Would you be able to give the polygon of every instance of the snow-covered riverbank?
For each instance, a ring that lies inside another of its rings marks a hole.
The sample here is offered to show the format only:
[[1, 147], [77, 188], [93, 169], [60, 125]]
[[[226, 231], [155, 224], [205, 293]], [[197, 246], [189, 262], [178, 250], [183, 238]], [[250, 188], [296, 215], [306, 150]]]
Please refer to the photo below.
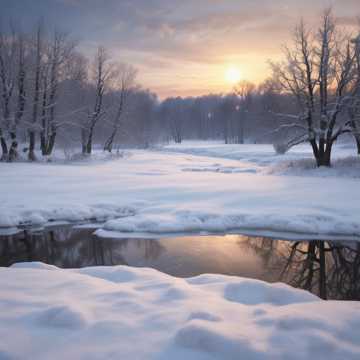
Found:
[[[323, 301], [306, 291], [298, 290], [284, 284], [270, 284], [255, 280], [217, 275], [204, 275], [188, 279], [175, 278], [152, 269], [119, 266], [65, 270], [39, 263], [28, 263], [0, 269], [0, 359], [149, 359], [311, 359], [358, 359], [360, 355], [360, 306], [359, 302]], [[218, 143], [186, 143], [155, 150], [135, 150], [127, 152], [124, 157], [110, 159], [100, 153], [85, 161], [41, 163], [0, 164], [0, 226], [16, 226], [20, 224], [43, 224], [50, 220], [76, 221], [90, 219], [104, 221], [98, 235], [136, 236], [139, 232], [150, 234], [236, 231], [291, 232], [319, 234], [324, 237], [337, 235], [341, 241], [349, 237], [360, 239], [360, 219], [359, 162], [347, 148], [336, 149], [336, 160], [334, 169], [313, 169], [308, 147], [299, 147], [284, 156], [275, 155], [271, 146], [239, 145], [224, 146]], [[12, 229], [1, 230], [10, 234]]]
[[132, 268], [123, 266], [88, 268], [76, 270], [62, 270], [55, 267], [39, 263], [26, 263], [10, 268], [0, 268], [0, 359], [8, 359], [144, 359], [289, 359], [358, 359], [360, 355], [360, 304], [356, 302], [323, 301], [310, 293], [292, 288], [284, 284], [269, 284], [255, 280], [217, 275], [205, 275], [188, 279], [174, 278], [151, 269]]
[[[77, 221], [87, 219], [105, 220], [104, 229], [122, 232], [150, 232], [154, 233], [189, 232], [221, 232], [251, 229], [359, 237], [360, 231], [360, 194], [359, 185], [360, 167], [356, 157], [349, 160], [338, 160], [334, 169], [315, 169], [309, 168], [310, 154], [308, 147], [300, 146], [284, 156], [277, 156], [270, 145], [225, 145], [218, 143], [190, 143], [155, 150], [136, 150], [128, 152], [125, 157], [104, 161], [95, 156], [95, 160], [69, 163], [36, 163], [0, 164], [0, 226], [15, 226], [21, 223], [40, 224], [50, 220], [62, 220]], [[338, 147], [335, 152], [336, 157], [353, 156], [353, 149]], [[307, 166], [298, 167], [297, 162], [307, 161]]]

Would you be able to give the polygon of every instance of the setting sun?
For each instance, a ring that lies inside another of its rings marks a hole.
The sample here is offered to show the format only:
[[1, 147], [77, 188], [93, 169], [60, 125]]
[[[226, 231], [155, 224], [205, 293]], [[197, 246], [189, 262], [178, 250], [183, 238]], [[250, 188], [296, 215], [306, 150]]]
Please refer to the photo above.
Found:
[[235, 84], [240, 81], [241, 77], [241, 74], [238, 68], [234, 66], [231, 66], [227, 68], [225, 72], [225, 78], [226, 82], [231, 84]]

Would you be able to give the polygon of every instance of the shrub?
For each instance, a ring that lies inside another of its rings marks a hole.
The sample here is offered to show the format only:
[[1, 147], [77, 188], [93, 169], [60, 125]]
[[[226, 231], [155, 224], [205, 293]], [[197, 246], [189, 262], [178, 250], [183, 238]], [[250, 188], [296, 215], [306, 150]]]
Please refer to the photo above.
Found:
[[278, 143], [274, 143], [273, 146], [276, 153], [277, 154], [282, 155], [286, 153], [290, 148], [288, 144], [286, 143], [276, 142]]

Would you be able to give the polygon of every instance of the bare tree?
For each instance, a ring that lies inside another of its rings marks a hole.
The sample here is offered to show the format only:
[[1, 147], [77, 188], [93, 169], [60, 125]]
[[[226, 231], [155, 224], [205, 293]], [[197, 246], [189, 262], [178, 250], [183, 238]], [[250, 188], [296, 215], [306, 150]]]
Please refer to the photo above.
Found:
[[96, 85], [95, 86], [95, 97], [93, 111], [88, 113], [87, 120], [83, 127], [82, 132], [82, 154], [91, 154], [92, 150], [93, 138], [95, 126], [103, 115], [103, 105], [104, 95], [107, 88], [108, 82], [111, 77], [112, 66], [109, 62], [109, 58], [104, 47], [99, 47], [95, 56], [93, 74]]
[[274, 75], [280, 83], [283, 92], [290, 94], [296, 99], [299, 110], [298, 115], [287, 115], [296, 121], [291, 124], [287, 124], [287, 128], [292, 127], [298, 130], [294, 143], [309, 142], [312, 147], [314, 157], [318, 166], [330, 166], [332, 146], [340, 135], [350, 131], [349, 127], [339, 121], [340, 113], [345, 109], [348, 99], [348, 90], [354, 79], [355, 52], [351, 43], [351, 37], [340, 33], [330, 10], [326, 10], [322, 18], [322, 24], [316, 33], [307, 29], [303, 21], [296, 27], [292, 48], [285, 48], [286, 59], [283, 63], [272, 64]]
[[111, 152], [113, 148], [114, 141], [121, 124], [122, 117], [124, 113], [128, 98], [130, 94], [131, 90], [134, 85], [136, 74], [136, 70], [131, 66], [124, 64], [119, 64], [115, 74], [112, 74], [118, 78], [117, 82], [119, 83], [115, 85], [119, 92], [117, 109], [112, 124], [112, 129], [110, 134], [106, 141], [104, 146], [104, 150]]
[[9, 150], [6, 139], [6, 132], [8, 132], [11, 126], [11, 102], [15, 85], [15, 72], [13, 60], [16, 50], [14, 36], [8, 37], [1, 33], [0, 36], [0, 73], [2, 109], [2, 118], [0, 122], [0, 139], [2, 150], [2, 160], [8, 160]]
[[356, 70], [355, 71], [355, 75], [356, 79], [352, 88], [350, 92], [348, 108], [349, 124], [352, 130], [353, 135], [357, 146], [357, 152], [360, 156], [360, 33], [357, 37], [352, 40], [355, 48], [356, 61], [355, 66]]
[[184, 123], [184, 115], [185, 109], [182, 98], [178, 97], [176, 98], [169, 98], [164, 101], [162, 105], [160, 114], [165, 120], [172, 139], [177, 143], [181, 143], [183, 139]]
[[241, 144], [245, 143], [244, 142], [245, 133], [244, 135], [246, 121], [247, 119], [247, 115], [249, 112], [252, 104], [253, 98], [256, 88], [254, 84], [248, 81], [244, 80], [236, 85], [234, 89], [235, 94], [239, 97], [239, 103], [236, 108], [239, 116], [237, 127], [237, 131], [236, 142]]
[[40, 136], [42, 155], [46, 156], [51, 154], [53, 150], [58, 129], [61, 124], [56, 118], [57, 101], [59, 85], [63, 71], [63, 69], [70, 58], [75, 45], [74, 42], [68, 40], [67, 35], [56, 30], [55, 29], [52, 41], [47, 46], [46, 53], [46, 61], [43, 65], [42, 78], [43, 85], [42, 90], [42, 98], [41, 129]]
[[31, 119], [31, 123], [29, 126], [29, 141], [28, 158], [31, 162], [36, 160], [35, 151], [36, 135], [36, 131], [38, 128], [38, 115], [40, 102], [41, 86], [42, 59], [43, 54], [44, 38], [43, 40], [44, 34], [43, 23], [40, 21], [37, 27], [35, 39], [34, 43], [35, 57], [34, 70], [33, 93], [32, 115]]
[[15, 116], [14, 121], [10, 129], [11, 146], [9, 152], [9, 161], [13, 161], [18, 159], [19, 155], [17, 149], [18, 145], [17, 136], [17, 130], [23, 118], [25, 110], [26, 100], [26, 77], [27, 73], [26, 60], [26, 45], [23, 33], [19, 33], [17, 39], [18, 48], [17, 61], [17, 76], [16, 80], [17, 86], [17, 102]]
[[[0, 121], [0, 139], [2, 150], [2, 160], [13, 161], [18, 158], [17, 145], [18, 147], [17, 136], [17, 131], [25, 110], [26, 94], [25, 88], [26, 72], [25, 57], [26, 59], [26, 45], [24, 35], [20, 32], [15, 30], [15, 26], [11, 25], [10, 32], [6, 34], [0, 32], [0, 61], [1, 107], [2, 109]], [[9, 147], [7, 141], [10, 138], [10, 145]]]
[[170, 119], [170, 127], [172, 136], [174, 141], [179, 144], [183, 141], [183, 126], [182, 117], [181, 115], [183, 111], [180, 108]]
[[221, 104], [219, 108], [219, 113], [220, 117], [222, 120], [223, 130], [222, 128], [223, 137], [225, 144], [229, 144], [231, 141], [230, 142], [231, 134], [231, 119], [236, 109], [236, 106], [233, 101], [234, 100], [229, 97], [224, 97]]

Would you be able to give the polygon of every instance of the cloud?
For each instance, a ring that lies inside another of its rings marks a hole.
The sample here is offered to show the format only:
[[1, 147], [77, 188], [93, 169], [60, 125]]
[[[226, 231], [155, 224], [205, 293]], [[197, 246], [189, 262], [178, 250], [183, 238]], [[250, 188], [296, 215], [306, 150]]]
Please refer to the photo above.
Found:
[[[238, 62], [241, 66], [248, 67], [248, 73], [265, 72], [267, 59], [278, 55], [282, 44], [288, 40], [291, 29], [301, 15], [312, 24], [323, 8], [331, 4], [339, 17], [339, 22], [343, 25], [350, 25], [354, 23], [354, 14], [360, 12], [358, 0], [188, 0], [11, 0], [1, 0], [6, 2], [2, 9], [3, 16], [15, 18], [20, 17], [23, 23], [32, 25], [40, 15], [50, 24], [56, 24], [70, 32], [79, 39], [83, 49], [89, 54], [100, 44], [107, 46], [119, 59], [133, 63], [146, 73], [143, 77], [147, 81], [146, 86], [157, 86], [163, 90], [168, 80], [169, 88], [174, 89], [173, 78], [187, 71], [183, 86], [195, 80], [191, 76], [191, 72], [196, 67], [197, 71], [209, 71], [217, 65], [229, 61]], [[200, 83], [194, 83], [193, 88], [199, 89]]]

